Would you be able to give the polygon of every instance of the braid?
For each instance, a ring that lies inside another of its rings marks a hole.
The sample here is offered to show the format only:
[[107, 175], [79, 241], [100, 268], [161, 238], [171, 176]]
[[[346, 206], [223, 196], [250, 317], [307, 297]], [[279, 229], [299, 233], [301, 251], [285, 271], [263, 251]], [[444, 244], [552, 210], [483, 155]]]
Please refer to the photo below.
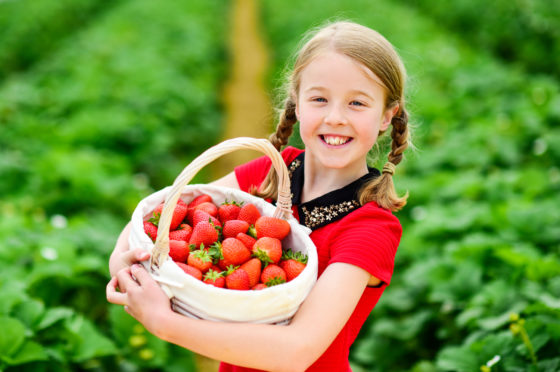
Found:
[[405, 151], [409, 144], [408, 117], [406, 110], [402, 109], [399, 115], [393, 117], [391, 122], [393, 126], [391, 133], [392, 142], [391, 147], [391, 151], [388, 156], [389, 162], [395, 165], [399, 164], [401, 161], [403, 156], [403, 152]]
[[[269, 140], [279, 152], [282, 148], [282, 147], [286, 145], [293, 131], [293, 125], [297, 122], [296, 111], [296, 105], [292, 97], [290, 97], [285, 100], [283, 109], [280, 115], [280, 119], [275, 132], [269, 136]], [[277, 200], [278, 182], [278, 177], [274, 168], [272, 166], [271, 168], [260, 188], [261, 189], [251, 188], [250, 193], [265, 199]]]
[[391, 150], [388, 156], [388, 162], [384, 165], [381, 176], [374, 179], [366, 184], [359, 193], [359, 198], [362, 205], [370, 201], [375, 201], [380, 207], [394, 211], [400, 210], [406, 203], [408, 196], [408, 192], [401, 198], [396, 193], [392, 177], [394, 173], [396, 165], [400, 163], [403, 157], [403, 153], [409, 144], [408, 114], [403, 107], [398, 114], [393, 117], [391, 122], [393, 126], [391, 133]]

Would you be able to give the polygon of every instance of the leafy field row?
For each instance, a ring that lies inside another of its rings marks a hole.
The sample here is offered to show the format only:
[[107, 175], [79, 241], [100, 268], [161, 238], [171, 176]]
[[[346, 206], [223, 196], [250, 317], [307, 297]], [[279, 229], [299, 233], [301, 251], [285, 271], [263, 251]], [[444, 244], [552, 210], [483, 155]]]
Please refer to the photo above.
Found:
[[110, 9], [122, 1], [103, 2], [98, 0], [62, 0], [54, 2], [47, 0], [0, 1], [0, 46], [0, 80], [15, 72], [20, 72], [29, 68], [37, 61], [46, 57], [63, 44], [66, 36], [81, 28], [86, 23], [94, 21], [98, 15]]
[[[108, 278], [108, 258], [118, 235], [139, 200], [155, 190], [168, 185], [188, 162], [215, 142], [221, 132], [222, 116], [219, 92], [226, 73], [225, 17], [230, 10], [220, 1], [139, 1], [115, 3], [93, 21], [72, 29], [73, 33], [56, 42], [56, 51], [36, 62], [25, 72], [7, 77], [0, 87], [0, 195], [0, 315], [2, 326], [0, 334], [0, 370], [13, 371], [125, 370], [132, 371], [155, 369], [165, 371], [194, 370], [190, 352], [163, 342], [148, 334], [121, 307], [107, 304], [104, 292]], [[13, 14], [23, 14], [21, 20], [48, 24], [49, 20], [37, 13], [25, 14], [27, 1], [11, 2]], [[74, 5], [40, 2], [47, 15], [57, 15], [60, 5], [72, 13]], [[45, 37], [63, 38], [58, 29], [45, 25]]]
[[310, 1], [300, 4], [293, 1], [266, 1], [263, 12], [268, 39], [275, 48], [275, 69], [271, 76], [271, 86], [277, 82], [285, 63], [303, 32], [327, 19], [352, 19], [377, 29], [397, 47], [409, 71], [409, 105], [417, 150], [409, 152], [404, 163], [398, 166], [395, 180], [398, 190], [410, 192], [409, 204], [397, 215], [403, 224], [404, 235], [397, 257], [396, 270], [392, 282], [364, 328], [351, 354], [352, 364], [357, 371], [501, 371], [557, 371], [560, 367], [560, 246], [559, 242], [560, 164], [560, 91], [555, 77], [529, 74], [495, 57], [493, 49], [473, 48], [472, 34], [457, 34], [437, 17], [433, 21], [425, 12], [386, 1], [373, 2], [356, 0], [351, 5]]
[[560, 8], [548, 0], [517, 1], [505, 0], [495, 0], [491, 2], [486, 2], [482, 0], [462, 0], [450, 2], [440, 1], [435, 2], [426, 0], [407, 0], [406, 3], [413, 5], [419, 9], [422, 13], [434, 18], [437, 22], [454, 31], [460, 33], [476, 49], [490, 52], [504, 61], [513, 65], [521, 67], [531, 73], [548, 74], [559, 80], [560, 74], [558, 67], [560, 63], [560, 30], [557, 23], [560, 18]]

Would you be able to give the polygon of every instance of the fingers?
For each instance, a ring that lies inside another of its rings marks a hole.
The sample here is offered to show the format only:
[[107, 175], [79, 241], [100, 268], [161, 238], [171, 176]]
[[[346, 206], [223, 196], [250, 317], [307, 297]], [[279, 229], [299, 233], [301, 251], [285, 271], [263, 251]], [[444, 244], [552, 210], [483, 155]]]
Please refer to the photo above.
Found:
[[122, 255], [122, 260], [129, 266], [136, 262], [148, 260], [150, 256], [150, 253], [140, 248], [136, 248], [136, 249], [128, 251]]
[[116, 277], [112, 277], [106, 287], [106, 295], [108, 302], [119, 305], [126, 305], [127, 303], [127, 294], [125, 293], [118, 292], [117, 289], [118, 282]]
[[149, 285], [155, 282], [148, 272], [142, 265], [138, 264], [135, 264], [131, 266], [131, 272], [134, 276], [139, 284], [142, 286]]

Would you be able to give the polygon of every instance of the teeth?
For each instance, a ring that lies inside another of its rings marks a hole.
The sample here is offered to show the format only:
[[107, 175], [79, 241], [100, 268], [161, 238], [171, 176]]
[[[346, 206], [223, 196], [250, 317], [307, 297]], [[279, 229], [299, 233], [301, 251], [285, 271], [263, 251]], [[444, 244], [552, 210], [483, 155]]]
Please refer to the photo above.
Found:
[[349, 140], [349, 137], [329, 136], [324, 136], [324, 139], [327, 144], [332, 145], [341, 145], [345, 143]]

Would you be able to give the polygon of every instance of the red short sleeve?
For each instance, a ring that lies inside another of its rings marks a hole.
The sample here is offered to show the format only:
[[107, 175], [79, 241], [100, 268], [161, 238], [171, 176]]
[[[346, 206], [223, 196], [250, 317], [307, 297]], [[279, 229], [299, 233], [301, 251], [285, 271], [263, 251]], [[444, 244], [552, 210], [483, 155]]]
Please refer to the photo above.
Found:
[[378, 207], [375, 203], [371, 202], [345, 217], [338, 223], [335, 230], [330, 234], [331, 238], [330, 251], [331, 257], [328, 264], [339, 262], [348, 263], [362, 268], [388, 285], [392, 277], [395, 256], [402, 234], [402, 228], [397, 218], [389, 211]]
[[[237, 180], [241, 190], [247, 192], [248, 192], [251, 186], [259, 187], [266, 177], [271, 166], [271, 161], [267, 156], [263, 156], [239, 166], [234, 169]], [[286, 164], [290, 164], [303, 150], [288, 146], [281, 153], [282, 156]]]

